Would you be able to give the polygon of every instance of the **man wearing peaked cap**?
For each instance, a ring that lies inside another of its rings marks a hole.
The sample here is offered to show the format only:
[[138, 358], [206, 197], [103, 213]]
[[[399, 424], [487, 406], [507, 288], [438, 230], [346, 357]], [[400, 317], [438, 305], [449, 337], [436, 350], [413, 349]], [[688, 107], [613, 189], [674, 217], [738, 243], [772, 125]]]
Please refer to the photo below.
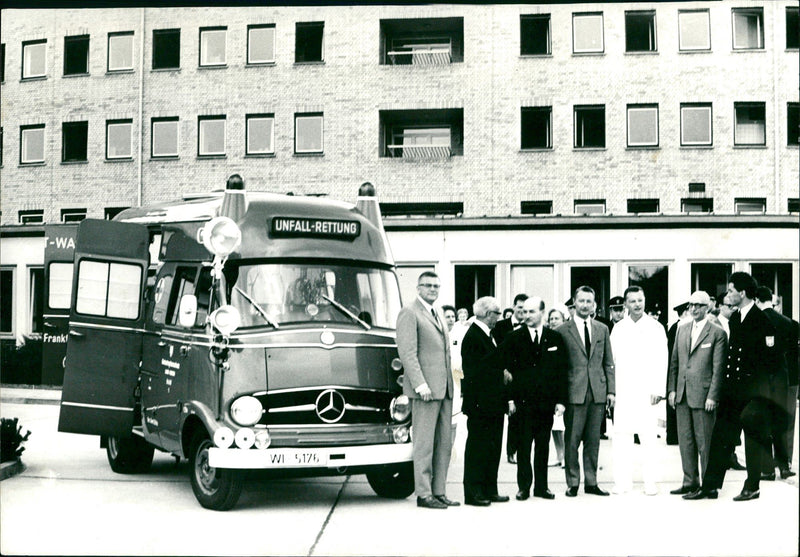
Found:
[[625, 315], [624, 300], [622, 296], [613, 296], [608, 303], [611, 325], [608, 330], [612, 331], [614, 325], [623, 319]]

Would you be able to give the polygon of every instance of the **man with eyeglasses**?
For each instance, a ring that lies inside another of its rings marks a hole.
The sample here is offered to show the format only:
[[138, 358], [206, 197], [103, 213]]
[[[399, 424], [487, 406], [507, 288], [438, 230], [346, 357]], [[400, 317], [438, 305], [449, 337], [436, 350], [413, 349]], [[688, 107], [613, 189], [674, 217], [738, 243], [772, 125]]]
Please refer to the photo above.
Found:
[[717, 296], [719, 312], [717, 316], [720, 325], [723, 329], [728, 337], [730, 336], [729, 320], [736, 308], [731, 302], [726, 291]]
[[404, 368], [403, 385], [404, 394], [410, 398], [412, 405], [413, 461], [417, 506], [426, 508], [443, 509], [461, 504], [447, 498], [445, 494], [447, 475], [452, 450], [452, 412], [454, 385], [451, 369], [448, 331], [442, 315], [433, 306], [439, 295], [440, 279], [434, 272], [426, 271], [418, 277], [417, 298], [399, 312], [397, 323], [397, 340], [398, 352]]

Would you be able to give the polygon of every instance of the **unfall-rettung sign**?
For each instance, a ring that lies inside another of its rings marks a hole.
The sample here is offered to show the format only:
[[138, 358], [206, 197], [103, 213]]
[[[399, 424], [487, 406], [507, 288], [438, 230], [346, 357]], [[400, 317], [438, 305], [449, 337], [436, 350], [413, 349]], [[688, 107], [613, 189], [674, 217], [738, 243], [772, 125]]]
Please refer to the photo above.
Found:
[[294, 217], [281, 217], [272, 218], [271, 232], [273, 236], [282, 237], [310, 237], [353, 240], [360, 235], [360, 221], [350, 221]]

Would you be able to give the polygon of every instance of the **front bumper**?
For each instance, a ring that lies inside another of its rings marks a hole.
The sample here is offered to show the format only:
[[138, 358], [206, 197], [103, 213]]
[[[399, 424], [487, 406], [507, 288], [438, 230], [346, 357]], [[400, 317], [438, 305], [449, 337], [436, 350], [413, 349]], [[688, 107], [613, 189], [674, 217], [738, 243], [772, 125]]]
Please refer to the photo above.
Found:
[[412, 461], [412, 442], [400, 444], [390, 444], [326, 447], [256, 449], [220, 448], [214, 447], [209, 449], [209, 465], [215, 468], [246, 469], [325, 468], [337, 468], [402, 463]]

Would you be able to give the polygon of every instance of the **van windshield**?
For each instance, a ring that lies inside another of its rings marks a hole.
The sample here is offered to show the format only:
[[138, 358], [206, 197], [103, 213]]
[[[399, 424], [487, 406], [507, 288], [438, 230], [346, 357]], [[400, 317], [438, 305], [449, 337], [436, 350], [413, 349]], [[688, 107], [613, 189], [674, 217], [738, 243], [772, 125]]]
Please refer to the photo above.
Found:
[[346, 323], [369, 327], [394, 328], [401, 305], [396, 275], [390, 270], [344, 265], [321, 265], [317, 263], [265, 263], [261, 264], [244, 264], [232, 269], [226, 268], [229, 290], [229, 299], [241, 314], [242, 327], [266, 326], [308, 322]]

